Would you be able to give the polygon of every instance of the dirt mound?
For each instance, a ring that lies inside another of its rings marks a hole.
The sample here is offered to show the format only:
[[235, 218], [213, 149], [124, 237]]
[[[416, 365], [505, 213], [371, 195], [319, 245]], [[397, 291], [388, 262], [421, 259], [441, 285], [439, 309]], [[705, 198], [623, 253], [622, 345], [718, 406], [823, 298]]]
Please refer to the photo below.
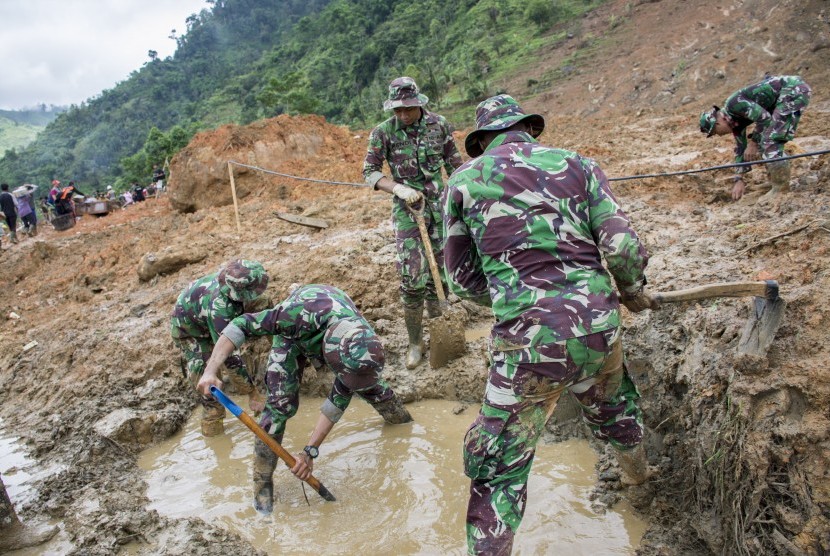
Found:
[[[229, 185], [228, 162], [236, 162], [233, 166], [234, 183], [238, 198], [243, 199], [254, 193], [265, 193], [272, 198], [283, 198], [286, 194], [285, 187], [296, 184], [294, 180], [288, 181], [252, 168], [260, 168], [277, 173], [325, 180], [361, 182], [360, 164], [366, 147], [363, 140], [357, 141], [354, 133], [345, 128], [332, 125], [319, 116], [290, 117], [284, 115], [243, 126], [226, 125], [216, 130], [197, 134], [188, 146], [178, 153], [170, 163], [169, 198], [173, 207], [182, 212], [192, 212], [209, 207], [226, 205], [232, 203], [232, 194]], [[304, 175], [310, 169], [328, 169], [321, 174]]]
[[[40, 237], [3, 250], [6, 286], [0, 292], [0, 415], [5, 431], [24, 437], [44, 471], [37, 495], [20, 507], [23, 518], [42, 512], [60, 520], [74, 554], [114, 554], [126, 542], [138, 553], [148, 552], [141, 535], [170, 539], [170, 554], [191, 542], [207, 555], [210, 541], [223, 537], [224, 554], [248, 554], [252, 548], [217, 529], [150, 513], [134, 455], [140, 448], [175, 432], [195, 405], [195, 396], [182, 376], [167, 328], [170, 309], [184, 285], [234, 256], [261, 260], [273, 278], [265, 296], [282, 300], [294, 283], [327, 283], [347, 290], [381, 335], [387, 350], [387, 378], [406, 400], [438, 396], [478, 403], [486, 375], [483, 340], [471, 343], [468, 355], [442, 370], [404, 368], [406, 338], [398, 296], [388, 196], [360, 187], [296, 181], [270, 172], [358, 184], [368, 133], [327, 124], [321, 117], [280, 117], [246, 126], [228, 126], [198, 135], [173, 161], [169, 197], [148, 200], [102, 218], [85, 217], [67, 232], [45, 229]], [[620, 182], [613, 186], [652, 255], [648, 276], [653, 289], [667, 290], [720, 281], [775, 278], [788, 305], [786, 319], [767, 357], [742, 357], [735, 348], [750, 308], [748, 300], [726, 300], [676, 306], [625, 317], [625, 344], [629, 366], [640, 387], [648, 432], [648, 455], [660, 474], [641, 491], [626, 493], [654, 524], [643, 541], [642, 554], [820, 554], [830, 550], [830, 484], [827, 480], [830, 386], [825, 368], [830, 355], [826, 340], [830, 314], [824, 301], [830, 286], [830, 161], [825, 157], [794, 161], [794, 189], [778, 203], [758, 200], [753, 193], [737, 204], [727, 200], [728, 172]], [[822, 60], [828, 27], [825, 3], [750, 0], [734, 5], [663, 0], [658, 2], [610, 2], [587, 17], [573, 38], [551, 51], [538, 67], [551, 83], [534, 74], [511, 77], [511, 92], [547, 117], [548, 127], [541, 140], [595, 157], [610, 177], [696, 168], [730, 162], [731, 146], [726, 138], [705, 139], [697, 130], [698, 111], [766, 71], [803, 74], [813, 87], [814, 99], [788, 152], [806, 152], [830, 146], [830, 69]], [[611, 504], [619, 492], [611, 461], [600, 468], [601, 499]], [[331, 225], [320, 231], [279, 220], [276, 210], [324, 219]], [[270, 171], [234, 166], [242, 231], [237, 231], [228, 178], [229, 160]], [[327, 392], [331, 375], [323, 372], [306, 377], [304, 392]], [[246, 348], [251, 367], [261, 372], [267, 341]], [[572, 57], [589, 55], [601, 72], [566, 69]], [[487, 312], [465, 304], [471, 323], [486, 323]], [[581, 427], [557, 423], [551, 429], [558, 434], [582, 434]], [[750, 173], [750, 190], [764, 180], [763, 170]]]

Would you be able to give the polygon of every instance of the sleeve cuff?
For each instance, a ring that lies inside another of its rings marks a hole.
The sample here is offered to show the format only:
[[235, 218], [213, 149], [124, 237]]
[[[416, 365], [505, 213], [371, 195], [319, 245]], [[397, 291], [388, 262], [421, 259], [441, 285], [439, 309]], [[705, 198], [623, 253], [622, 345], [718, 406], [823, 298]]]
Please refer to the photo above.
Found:
[[371, 173], [366, 177], [366, 183], [370, 185], [373, 189], [377, 189], [377, 184], [384, 176], [383, 172], [375, 171]]
[[344, 411], [338, 408], [327, 398], [321, 407], [321, 413], [329, 419], [333, 423], [337, 423], [343, 415]]
[[238, 327], [231, 323], [226, 326], [222, 332], [222, 334], [229, 339], [237, 349], [245, 342], [245, 335], [243, 331]]

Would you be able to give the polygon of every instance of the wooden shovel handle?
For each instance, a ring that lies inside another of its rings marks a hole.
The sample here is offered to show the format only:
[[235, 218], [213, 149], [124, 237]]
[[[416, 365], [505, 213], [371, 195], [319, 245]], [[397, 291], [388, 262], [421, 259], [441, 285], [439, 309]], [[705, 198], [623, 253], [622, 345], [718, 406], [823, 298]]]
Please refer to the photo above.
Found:
[[446, 304], [446, 298], [436, 260], [433, 252], [430, 238], [428, 233], [423, 215], [423, 211], [426, 205], [426, 200], [422, 198], [422, 208], [418, 209], [406, 204], [418, 226], [426, 254], [440, 304]]
[[761, 297], [771, 301], [778, 299], [779, 286], [777, 282], [773, 280], [765, 281], [752, 281], [717, 283], [705, 285], [687, 289], [667, 292], [658, 292], [648, 294], [660, 303], [671, 303], [723, 297], [744, 297], [748, 296]]

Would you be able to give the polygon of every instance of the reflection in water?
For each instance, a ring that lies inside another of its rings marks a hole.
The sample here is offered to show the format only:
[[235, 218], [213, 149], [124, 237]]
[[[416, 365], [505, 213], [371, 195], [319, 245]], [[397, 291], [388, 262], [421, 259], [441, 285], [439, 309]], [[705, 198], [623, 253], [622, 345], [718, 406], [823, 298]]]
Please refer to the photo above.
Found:
[[[407, 405], [416, 422], [397, 426], [386, 425], [368, 404], [356, 399], [329, 436], [315, 465], [315, 475], [337, 498], [338, 502], [326, 502], [306, 485], [309, 504], [305, 502], [301, 484], [281, 463], [275, 474], [274, 512], [266, 517], [253, 510], [251, 476], [253, 434], [232, 416], [225, 421], [226, 435], [206, 439], [201, 436], [197, 411], [183, 431], [167, 441], [142, 453], [138, 464], [147, 472], [149, 507], [171, 517], [198, 517], [233, 530], [269, 554], [465, 554], [464, 522], [469, 483], [462, 470], [461, 449], [463, 437], [478, 408], [472, 406], [458, 416], [451, 411], [457, 402], [430, 400]], [[591, 511], [587, 497], [594, 482], [595, 455], [586, 442], [572, 441], [560, 444], [539, 446], [529, 485], [528, 507], [514, 547], [514, 554], [633, 554], [646, 525], [622, 505], [600, 516]], [[316, 420], [322, 400], [303, 398], [298, 414], [289, 421], [284, 445], [293, 455], [303, 448]]]

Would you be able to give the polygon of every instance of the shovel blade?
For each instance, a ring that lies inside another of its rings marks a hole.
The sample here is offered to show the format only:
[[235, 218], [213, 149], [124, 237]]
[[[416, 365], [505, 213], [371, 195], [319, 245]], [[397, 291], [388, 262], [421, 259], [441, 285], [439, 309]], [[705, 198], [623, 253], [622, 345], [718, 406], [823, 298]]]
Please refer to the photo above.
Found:
[[751, 317], [744, 327], [738, 348], [738, 352], [759, 356], [765, 356], [783, 319], [786, 303], [782, 298], [778, 297], [772, 300], [759, 297], [755, 297]]
[[465, 325], [466, 319], [466, 312], [462, 309], [445, 307], [442, 315], [429, 320], [429, 362], [431, 367], [435, 369], [443, 367], [448, 363], [464, 354], [466, 350]]

